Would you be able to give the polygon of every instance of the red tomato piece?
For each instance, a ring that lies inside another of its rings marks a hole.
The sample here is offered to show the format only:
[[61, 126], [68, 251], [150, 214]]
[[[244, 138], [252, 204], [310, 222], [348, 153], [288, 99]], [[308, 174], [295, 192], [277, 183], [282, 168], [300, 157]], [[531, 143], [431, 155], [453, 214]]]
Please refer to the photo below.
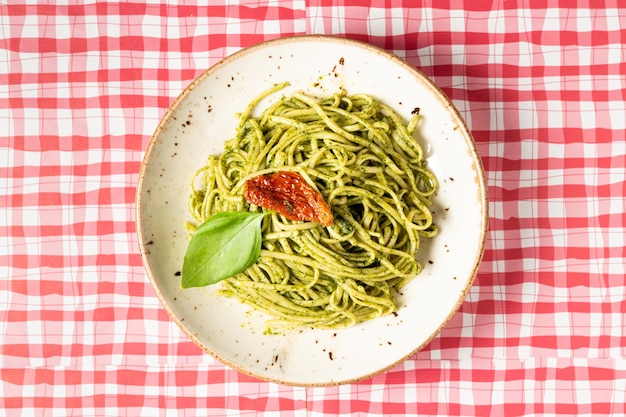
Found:
[[250, 204], [274, 210], [291, 220], [304, 220], [315, 221], [325, 226], [333, 225], [333, 216], [330, 208], [321, 195], [305, 181], [301, 175], [290, 171], [281, 171], [275, 173], [260, 175], [246, 181], [244, 197]]

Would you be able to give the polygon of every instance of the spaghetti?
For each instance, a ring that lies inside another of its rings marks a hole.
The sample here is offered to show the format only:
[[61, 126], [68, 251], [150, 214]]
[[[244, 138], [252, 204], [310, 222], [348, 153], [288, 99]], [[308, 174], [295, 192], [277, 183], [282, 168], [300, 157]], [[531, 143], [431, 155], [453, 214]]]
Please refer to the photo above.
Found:
[[[256, 117], [251, 114], [261, 100], [285, 87], [286, 83], [275, 86], [257, 97], [242, 113], [235, 137], [226, 142], [224, 152], [218, 156], [210, 156], [206, 165], [197, 171], [193, 179], [188, 209], [199, 224], [213, 215], [225, 211], [259, 211], [263, 209], [247, 203], [244, 197], [244, 182], [254, 176], [281, 171], [297, 172], [322, 195], [333, 211], [334, 223], [326, 227], [314, 222], [291, 221], [274, 211], [264, 218], [262, 228], [263, 240], [261, 254], [257, 262], [243, 272], [222, 282], [220, 293], [235, 298], [275, 317], [268, 322], [270, 329], [301, 326], [321, 328], [343, 328], [397, 311], [394, 292], [418, 274], [422, 268], [415, 258], [422, 237], [434, 236], [437, 231], [429, 208], [437, 188], [436, 179], [429, 170], [420, 146], [413, 136], [419, 116], [415, 113], [407, 125], [391, 108], [366, 95], [347, 95], [344, 91], [318, 101], [301, 93], [281, 98]], [[196, 227], [189, 223], [191, 234]]]

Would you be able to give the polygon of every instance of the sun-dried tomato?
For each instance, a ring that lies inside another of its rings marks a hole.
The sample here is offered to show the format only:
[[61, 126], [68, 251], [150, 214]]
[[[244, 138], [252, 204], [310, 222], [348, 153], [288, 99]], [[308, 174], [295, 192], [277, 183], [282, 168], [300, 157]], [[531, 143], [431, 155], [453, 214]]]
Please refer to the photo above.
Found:
[[305, 181], [301, 175], [290, 171], [281, 171], [275, 173], [260, 175], [246, 181], [244, 197], [249, 203], [276, 211], [291, 220], [309, 220], [318, 222], [325, 226], [333, 225], [333, 217], [330, 208], [321, 195]]

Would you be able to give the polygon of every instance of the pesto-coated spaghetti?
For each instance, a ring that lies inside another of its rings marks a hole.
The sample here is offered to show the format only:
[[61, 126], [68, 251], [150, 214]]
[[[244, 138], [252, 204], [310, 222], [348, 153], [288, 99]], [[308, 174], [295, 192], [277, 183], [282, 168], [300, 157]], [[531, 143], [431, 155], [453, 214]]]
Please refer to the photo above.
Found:
[[[248, 204], [243, 196], [245, 180], [257, 175], [280, 171], [295, 171], [320, 193], [332, 209], [335, 224], [325, 227], [315, 222], [291, 221], [274, 212], [264, 218], [262, 228], [263, 240], [261, 254], [257, 262], [243, 272], [222, 282], [221, 293], [238, 299], [275, 317], [269, 324], [272, 329], [301, 325], [322, 328], [342, 328], [396, 311], [394, 290], [400, 288], [420, 272], [421, 266], [415, 259], [422, 236], [433, 236], [437, 232], [429, 207], [437, 188], [436, 179], [428, 169], [422, 150], [412, 134], [419, 120], [415, 113], [407, 125], [391, 108], [366, 95], [347, 95], [341, 92], [319, 101], [299, 93], [272, 104], [257, 117], [252, 117], [253, 108], [265, 97], [278, 91], [287, 84], [280, 84], [267, 91], [252, 102], [240, 116], [240, 123], [235, 137], [226, 143], [223, 155], [209, 157], [207, 165], [199, 170], [193, 178], [189, 208], [195, 220], [200, 224], [213, 215], [225, 211], [259, 211], [263, 209]], [[192, 234], [196, 227], [190, 224]]]

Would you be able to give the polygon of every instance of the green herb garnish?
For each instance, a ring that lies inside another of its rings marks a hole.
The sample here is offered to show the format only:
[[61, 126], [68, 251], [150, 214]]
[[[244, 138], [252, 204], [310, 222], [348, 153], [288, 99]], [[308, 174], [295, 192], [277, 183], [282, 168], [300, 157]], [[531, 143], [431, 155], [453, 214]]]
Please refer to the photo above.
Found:
[[183, 262], [181, 288], [199, 287], [214, 284], [242, 272], [254, 263], [258, 258], [260, 254], [262, 238], [261, 231], [262, 218], [268, 213], [230, 211], [216, 214], [200, 225], [190, 240]]

